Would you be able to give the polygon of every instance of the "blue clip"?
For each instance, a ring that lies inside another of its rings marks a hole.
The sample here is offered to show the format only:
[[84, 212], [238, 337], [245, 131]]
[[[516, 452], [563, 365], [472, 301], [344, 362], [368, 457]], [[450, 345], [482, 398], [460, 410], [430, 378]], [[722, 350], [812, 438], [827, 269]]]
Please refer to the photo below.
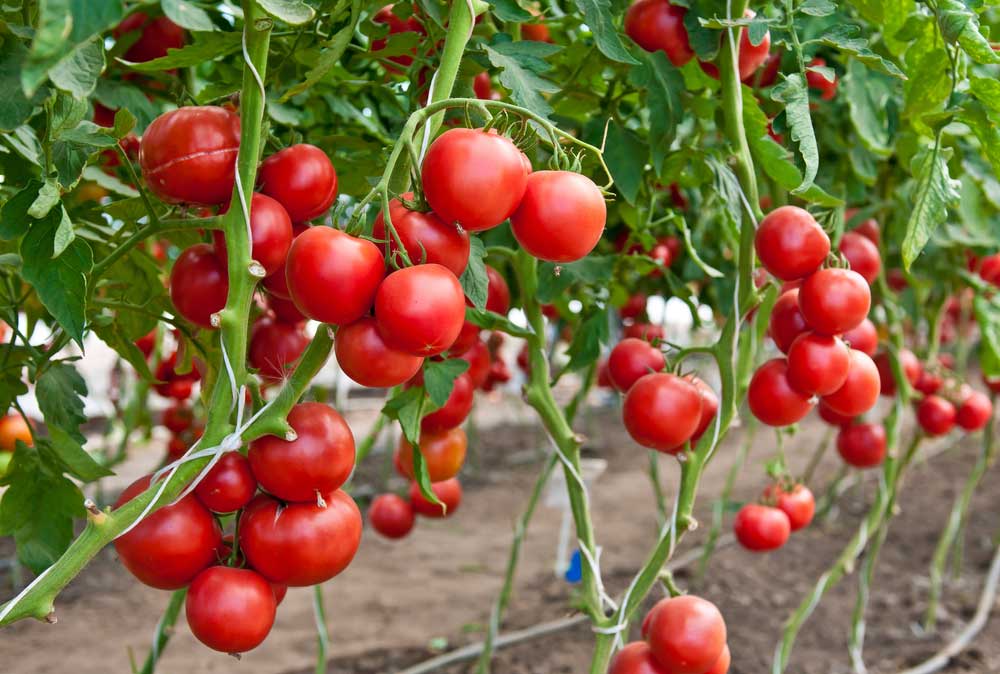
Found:
[[564, 575], [565, 580], [571, 584], [576, 584], [582, 581], [582, 572], [581, 555], [579, 549], [575, 549], [570, 558], [570, 563]]

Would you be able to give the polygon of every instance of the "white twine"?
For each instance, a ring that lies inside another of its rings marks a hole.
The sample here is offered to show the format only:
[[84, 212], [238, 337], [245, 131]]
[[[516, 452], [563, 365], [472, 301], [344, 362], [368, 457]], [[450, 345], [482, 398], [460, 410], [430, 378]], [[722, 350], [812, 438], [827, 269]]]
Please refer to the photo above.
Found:
[[21, 600], [25, 596], [51, 571], [54, 565], [47, 568], [22, 590], [18, 595], [8, 602], [0, 613], [0, 623], [10, 612]]

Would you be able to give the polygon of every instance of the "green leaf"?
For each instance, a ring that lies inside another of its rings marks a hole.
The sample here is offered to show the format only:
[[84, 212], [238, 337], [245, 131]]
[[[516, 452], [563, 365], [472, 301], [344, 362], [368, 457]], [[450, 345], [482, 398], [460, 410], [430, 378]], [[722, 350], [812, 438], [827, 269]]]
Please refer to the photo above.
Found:
[[381, 413], [392, 419], [399, 421], [403, 434], [412, 445], [416, 446], [419, 441], [420, 423], [425, 395], [424, 387], [420, 386], [399, 391], [391, 398], [384, 405]]
[[645, 166], [648, 155], [648, 146], [634, 133], [624, 128], [617, 122], [612, 122], [608, 128], [607, 139], [604, 156], [618, 189], [628, 203], [634, 204], [642, 185]]
[[146, 97], [142, 90], [125, 82], [102, 78], [98, 82], [95, 92], [95, 98], [103, 105], [113, 110], [123, 109], [133, 114], [136, 120], [135, 132], [140, 135], [151, 122], [159, 115], [160, 111], [157, 105]]
[[58, 186], [53, 180], [49, 179], [38, 192], [38, 196], [27, 210], [27, 215], [33, 218], [38, 219], [44, 218], [55, 206], [60, 200], [60, 191]]
[[892, 141], [886, 117], [886, 106], [889, 99], [889, 94], [874, 77], [870, 76], [858, 62], [852, 60], [848, 66], [848, 71], [843, 80], [844, 89], [850, 110], [851, 122], [867, 150], [881, 157], [889, 157], [892, 152]]
[[973, 310], [982, 335], [980, 359], [984, 374], [988, 376], [1000, 376], [1000, 309], [995, 300], [988, 299], [982, 295], [977, 294], [974, 299]]
[[970, 91], [976, 98], [991, 110], [1000, 114], [1000, 83], [997, 79], [991, 78], [972, 77], [970, 80]]
[[957, 43], [976, 62], [984, 64], [991, 64], [1000, 63], [1000, 55], [993, 51], [989, 41], [980, 31], [978, 16], [960, 0], [938, 0], [936, 13], [940, 30], [946, 41], [953, 44]]
[[64, 132], [52, 145], [52, 162], [55, 167], [60, 185], [67, 190], [71, 189], [81, 178], [84, 168], [91, 157], [101, 150], [113, 147], [118, 143], [106, 130], [89, 121], [83, 121], [74, 129]]
[[322, 45], [320, 55], [313, 66], [307, 71], [305, 80], [294, 86], [281, 97], [280, 101], [286, 101], [293, 96], [308, 90], [322, 80], [333, 69], [339, 64], [341, 58], [350, 44], [360, 19], [362, 4], [360, 0], [352, 0], [351, 20]]
[[131, 186], [124, 183], [115, 176], [110, 175], [100, 168], [96, 166], [86, 166], [83, 172], [83, 179], [96, 183], [110, 192], [122, 196], [132, 198], [139, 196], [139, 192]]
[[240, 51], [242, 44], [242, 32], [235, 31], [219, 33], [195, 32], [191, 33], [193, 39], [191, 43], [179, 49], [169, 49], [166, 56], [141, 63], [131, 63], [123, 61], [128, 64], [129, 69], [141, 72], [154, 72], [196, 66], [222, 57]]
[[613, 14], [610, 0], [574, 0], [574, 3], [584, 16], [584, 21], [591, 31], [598, 49], [606, 56], [613, 61], [628, 64], [637, 64], [638, 62], [625, 47], [621, 40], [620, 34], [614, 23], [615, 14]]
[[509, 36], [501, 33], [493, 36], [492, 42], [483, 46], [493, 67], [501, 68], [500, 77], [501, 84], [511, 91], [511, 97], [514, 102], [540, 115], [547, 117], [551, 112], [551, 107], [541, 94], [559, 92], [560, 86], [540, 76], [553, 68], [544, 58], [559, 52], [561, 47], [537, 41], [524, 41], [512, 42]]
[[662, 170], [664, 160], [675, 138], [677, 127], [684, 115], [680, 94], [684, 89], [683, 77], [661, 50], [650, 53], [646, 52], [642, 63], [632, 68], [629, 73], [629, 80], [632, 85], [647, 89], [647, 107], [650, 111], [649, 118], [649, 144], [653, 166], [658, 173]]
[[835, 3], [830, 0], [806, 0], [798, 6], [797, 11], [801, 13], [816, 17], [820, 17], [827, 16], [834, 13], [837, 7]]
[[547, 262], [540, 263], [538, 267], [538, 299], [544, 303], [552, 303], [572, 287], [578, 284], [594, 287], [607, 287], [613, 278], [616, 256], [608, 255], [589, 255], [583, 259], [567, 264], [558, 264]]
[[50, 70], [49, 75], [50, 80], [58, 89], [68, 92], [78, 99], [86, 98], [93, 92], [106, 65], [103, 42], [100, 38], [96, 37], [77, 48]]
[[6, 134], [3, 137], [17, 153], [40, 169], [44, 160], [42, 147], [34, 131], [30, 125], [24, 124], [13, 131], [12, 133]]
[[67, 333], [82, 347], [87, 291], [87, 275], [93, 267], [93, 255], [89, 245], [79, 238], [73, 241], [60, 256], [53, 259], [55, 247], [55, 236], [61, 221], [61, 212], [53, 211], [44, 219], [34, 223], [21, 242], [20, 251], [23, 262], [23, 278], [34, 287], [42, 303]]
[[215, 31], [216, 27], [208, 13], [188, 0], [161, 0], [161, 5], [166, 16], [173, 22], [190, 31]]
[[498, 330], [515, 337], [526, 338], [534, 334], [530, 327], [526, 328], [522, 328], [513, 323], [505, 317], [499, 314], [482, 309], [470, 307], [466, 307], [466, 321], [485, 329], [490, 330]]
[[302, 25], [312, 20], [315, 15], [315, 11], [301, 0], [257, 0], [261, 8], [268, 14], [277, 19], [281, 20], [290, 25]]
[[899, 79], [906, 79], [906, 75], [895, 64], [872, 51], [867, 40], [858, 36], [860, 28], [850, 24], [839, 23], [833, 26], [817, 39], [817, 42], [850, 54], [870, 68]]
[[708, 276], [712, 278], [721, 278], [725, 275], [720, 271], [709, 265], [703, 260], [698, 252], [697, 247], [692, 242], [691, 233], [686, 221], [683, 217], [678, 217], [676, 221], [682, 233], [685, 244], [685, 248], [694, 263]]
[[487, 0], [493, 9], [493, 14], [502, 21], [509, 21], [521, 23], [530, 21], [534, 18], [532, 14], [520, 7], [515, 0]]
[[1000, 175], [1000, 112], [991, 112], [977, 100], [972, 99], [966, 102], [958, 116], [958, 120], [968, 125], [979, 141], [983, 154], [993, 168], [995, 175]]
[[470, 253], [468, 263], [463, 273], [459, 279], [466, 297], [473, 302], [474, 306], [480, 309], [484, 309], [488, 298], [489, 279], [487, 274], [485, 261], [486, 249], [481, 239], [474, 236], [470, 238]]
[[11, 131], [27, 121], [36, 107], [44, 100], [47, 92], [40, 90], [31, 98], [26, 97], [21, 86], [21, 71], [29, 51], [17, 40], [6, 35], [0, 48], [0, 91], [4, 91], [0, 101], [0, 131]]
[[76, 235], [71, 221], [65, 207], [60, 207], [60, 220], [55, 233], [53, 243], [53, 258], [59, 257], [74, 240]]
[[797, 143], [805, 166], [805, 171], [802, 182], [799, 186], [792, 190], [793, 194], [800, 195], [813, 185], [819, 166], [819, 152], [810, 114], [808, 92], [805, 80], [801, 73], [792, 73], [772, 89], [771, 99], [785, 104], [786, 118], [792, 140]]
[[578, 371], [588, 367], [600, 358], [602, 346], [610, 341], [609, 322], [605, 311], [596, 311], [592, 314], [584, 318], [578, 328], [574, 331], [573, 338], [567, 350], [570, 359], [566, 366], [567, 371]]
[[8, 241], [18, 238], [26, 232], [31, 221], [29, 211], [35, 204], [43, 184], [38, 181], [31, 181], [0, 207], [0, 239]]
[[902, 256], [905, 270], [909, 271], [913, 263], [920, 254], [934, 232], [946, 220], [949, 208], [955, 206], [958, 200], [960, 183], [950, 178], [947, 162], [948, 151], [934, 148], [923, 148], [913, 160], [911, 170], [916, 182], [912, 198], [912, 208], [906, 229], [906, 233], [902, 246]]
[[469, 362], [459, 358], [454, 358], [441, 361], [425, 360], [424, 373], [424, 386], [433, 404], [439, 408], [445, 404], [452, 392], [455, 379], [468, 370]]

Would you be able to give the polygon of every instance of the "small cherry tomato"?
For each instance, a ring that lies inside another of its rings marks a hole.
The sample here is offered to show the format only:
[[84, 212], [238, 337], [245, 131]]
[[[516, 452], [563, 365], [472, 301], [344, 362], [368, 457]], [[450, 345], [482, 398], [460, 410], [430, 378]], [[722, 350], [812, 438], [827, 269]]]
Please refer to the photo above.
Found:
[[751, 411], [757, 419], [768, 425], [777, 427], [786, 426], [796, 423], [806, 416], [812, 408], [811, 396], [801, 393], [792, 386], [788, 378], [788, 364], [785, 358], [775, 358], [760, 366], [752, 377], [748, 391], [748, 403]]
[[727, 634], [725, 622], [717, 607], [711, 602], [693, 595], [684, 595], [662, 600], [653, 607], [646, 638], [656, 660], [673, 674], [703, 674], [715, 665], [725, 648]]
[[935, 395], [925, 396], [917, 406], [917, 421], [926, 434], [932, 436], [938, 436], [945, 435], [955, 427], [957, 413], [954, 404], [943, 398]]
[[423, 357], [413, 355], [394, 349], [386, 344], [378, 332], [375, 319], [370, 317], [364, 317], [355, 322], [340, 328], [337, 333], [335, 341], [335, 350], [337, 362], [345, 374], [357, 383], [363, 386], [378, 388], [388, 388], [404, 383], [419, 371], [424, 361]]
[[373, 499], [368, 511], [368, 519], [373, 529], [387, 538], [394, 539], [400, 539], [409, 534], [415, 523], [415, 515], [412, 505], [406, 500], [395, 494], [382, 494]]
[[237, 654], [254, 649], [263, 642], [273, 626], [277, 603], [274, 591], [266, 579], [255, 571], [248, 569], [213, 566], [201, 572], [192, 582], [185, 600], [186, 617], [189, 627], [196, 638], [210, 648], [226, 653]]
[[871, 304], [871, 294], [868, 284], [860, 274], [851, 270], [829, 268], [813, 273], [804, 281], [799, 293], [799, 307], [806, 322], [813, 330], [822, 334], [835, 335], [848, 331], [856, 327], [867, 317]]
[[231, 513], [243, 508], [253, 497], [257, 490], [257, 483], [247, 459], [239, 452], [226, 452], [194, 489], [194, 493], [198, 500], [208, 509], [217, 513]]
[[[441, 482], [455, 477], [463, 466], [467, 449], [467, 436], [461, 428], [452, 428], [446, 431], [422, 433], [419, 446], [432, 483]], [[413, 446], [402, 436], [396, 450], [395, 464], [402, 476], [414, 481]]]
[[251, 366], [256, 369], [265, 381], [276, 382], [288, 377], [294, 369], [294, 365], [302, 355], [310, 341], [302, 326], [283, 323], [265, 317], [257, 321], [253, 327], [248, 352], [248, 360]]
[[228, 276], [224, 266], [211, 245], [203, 243], [194, 245], [182, 252], [171, 269], [169, 287], [171, 299], [180, 316], [202, 327], [213, 329], [211, 316], [224, 308], [228, 295]]
[[609, 375], [616, 389], [625, 394], [637, 380], [644, 376], [653, 372], [661, 372], [667, 365], [661, 349], [652, 346], [649, 342], [634, 338], [627, 338], [619, 342], [611, 352], [608, 359], [608, 367]]
[[850, 466], [862, 469], [876, 467], [882, 463], [887, 452], [886, 435], [884, 427], [878, 424], [857, 424], [842, 427], [838, 434], [837, 441], [837, 449], [843, 460]]
[[647, 52], [663, 51], [675, 67], [681, 67], [694, 57], [694, 52], [690, 46], [688, 34], [684, 24], [684, 18], [687, 12], [686, 8], [672, 4], [666, 0], [638, 0], [629, 7], [625, 17], [624, 29], [627, 35]]
[[855, 349], [850, 349], [851, 363], [847, 378], [844, 383], [837, 391], [822, 398], [823, 402], [834, 411], [844, 416], [853, 417], [863, 414], [874, 407], [877, 402], [880, 388], [880, 381], [878, 369], [870, 357]]
[[760, 223], [755, 236], [755, 246], [757, 254], [766, 269], [777, 278], [787, 281], [801, 279], [817, 271], [830, 252], [830, 240], [826, 233], [809, 212], [794, 206], [784, 206], [769, 213]]
[[631, 437], [641, 446], [667, 453], [677, 453], [693, 435], [700, 425], [703, 402], [699, 389], [689, 381], [669, 373], [656, 373], [642, 376], [630, 387], [624, 401], [622, 411], [624, 424]]

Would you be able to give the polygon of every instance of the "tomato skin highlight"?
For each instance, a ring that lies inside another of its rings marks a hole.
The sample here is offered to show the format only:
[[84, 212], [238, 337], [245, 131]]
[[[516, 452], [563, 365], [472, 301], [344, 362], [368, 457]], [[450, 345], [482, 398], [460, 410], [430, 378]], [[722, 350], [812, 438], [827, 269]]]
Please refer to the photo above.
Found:
[[314, 503], [291, 503], [282, 507], [279, 501], [263, 493], [254, 498], [241, 515], [239, 525], [241, 547], [250, 565], [269, 581], [295, 587], [315, 585], [335, 577], [349, 565], [359, 546], [362, 527], [361, 515], [355, 501], [340, 489], [323, 495], [326, 507], [321, 507]]
[[[460, 428], [454, 428], [443, 431], [423, 433], [421, 437], [419, 446], [429, 473], [429, 477], [432, 483], [443, 482], [455, 477], [464, 465], [467, 449], [467, 437], [465, 431]], [[411, 480], [415, 480], [413, 461], [413, 446], [401, 435], [396, 451], [395, 464], [400, 473]]]
[[950, 432], [955, 426], [957, 413], [954, 405], [944, 398], [934, 395], [924, 397], [917, 407], [917, 420], [923, 431], [929, 436], [942, 436]]
[[[393, 226], [408, 256], [413, 264], [431, 263], [439, 264], [447, 268], [459, 278], [467, 267], [470, 251], [470, 237], [467, 232], [444, 222], [433, 212], [408, 211], [399, 200], [394, 199], [390, 204], [390, 214]], [[373, 238], [387, 241], [380, 246], [388, 260], [394, 255], [399, 248], [394, 238], [386, 231], [383, 213], [380, 211], [373, 224]], [[411, 192], [403, 195], [404, 199], [413, 199], [415, 195]]]
[[410, 502], [415, 513], [428, 518], [444, 518], [452, 516], [459, 506], [462, 498], [462, 489], [459, 482], [455, 477], [441, 482], [432, 483], [431, 489], [444, 506], [433, 503], [424, 498], [420, 492], [419, 485], [411, 482], [409, 494]]
[[642, 640], [628, 644], [615, 654], [610, 664], [607, 674], [670, 674], [672, 673], [657, 661], [648, 644]]
[[211, 316], [224, 308], [228, 295], [228, 277], [225, 267], [210, 244], [201, 243], [190, 247], [181, 253], [171, 271], [169, 285], [171, 299], [178, 312], [182, 317], [199, 326], [212, 329]]
[[436, 139], [427, 150], [421, 169], [421, 178], [425, 196], [432, 210], [447, 224], [458, 222], [468, 231], [481, 231], [493, 228], [511, 217], [526, 192], [528, 173], [521, 153], [509, 138], [479, 129], [456, 128], [447, 131]]
[[235, 177], [235, 163], [239, 148], [240, 128], [240, 117], [224, 108], [213, 106], [192, 106], [179, 108], [160, 115], [147, 128], [140, 143], [139, 162], [142, 174], [150, 190], [163, 201], [170, 203], [187, 203], [205, 205], [218, 205], [228, 202], [233, 192]]
[[966, 431], [972, 432], [980, 430], [986, 426], [993, 414], [993, 404], [989, 397], [979, 391], [973, 390], [963, 399], [957, 410], [956, 417], [956, 424]]
[[768, 333], [780, 351], [787, 354], [796, 338], [808, 331], [809, 327], [801, 313], [798, 303], [799, 289], [793, 288], [782, 293], [773, 307], [769, 322]]
[[378, 288], [375, 304], [376, 322], [380, 336], [390, 347], [415, 356], [433, 356], [448, 350], [456, 340], [465, 322], [465, 295], [457, 278], [445, 267], [433, 263], [400, 269], [390, 274]]
[[[216, 551], [222, 543], [221, 531], [215, 517], [192, 495], [187, 495], [175, 504], [162, 507], [151, 513], [129, 532], [115, 539], [114, 546], [124, 566], [141, 582], [157, 589], [174, 590], [187, 586], [196, 575], [215, 561]], [[115, 504], [115, 510], [146, 490], [150, 484], [150, 476], [145, 476], [132, 483], [119, 497]]]
[[881, 270], [881, 260], [878, 248], [869, 238], [855, 231], [845, 232], [842, 238], [839, 247], [840, 252], [846, 257], [852, 270], [858, 273], [870, 284], [874, 283]]
[[682, 67], [694, 57], [694, 52], [690, 46], [688, 33], [684, 25], [684, 18], [687, 12], [686, 8], [673, 5], [666, 0], [638, 0], [629, 7], [625, 17], [624, 28], [627, 35], [642, 48], [649, 52], [662, 50], [676, 67]]
[[600, 189], [587, 177], [568, 171], [537, 171], [528, 176], [525, 194], [511, 217], [512, 231], [519, 244], [534, 257], [551, 262], [567, 263], [581, 259], [591, 252], [600, 240], [606, 224], [606, 205]]
[[286, 279], [291, 298], [302, 313], [317, 321], [339, 325], [352, 323], [369, 312], [385, 273], [384, 259], [377, 246], [369, 241], [353, 237], [330, 227], [312, 227], [297, 236], [290, 249], [286, 263]]
[[641, 446], [667, 453], [677, 453], [699, 428], [703, 403], [700, 391], [690, 382], [672, 374], [654, 373], [643, 376], [632, 385], [625, 397], [622, 410], [624, 424], [631, 437]]
[[791, 524], [788, 515], [782, 510], [775, 507], [752, 503], [743, 506], [734, 518], [733, 531], [739, 543], [746, 549], [756, 552], [773, 551], [783, 546], [787, 541], [791, 532]]
[[760, 223], [755, 236], [755, 247], [757, 254], [765, 268], [774, 276], [785, 281], [801, 279], [817, 271], [830, 252], [830, 240], [826, 233], [809, 212], [794, 206], [783, 206], [769, 213]]
[[302, 326], [282, 323], [266, 317], [257, 321], [253, 328], [248, 353], [248, 360], [252, 367], [256, 369], [264, 380], [277, 383], [292, 373], [293, 367], [308, 346], [310, 341]]
[[383, 536], [390, 539], [401, 539], [409, 534], [415, 523], [415, 514], [410, 503], [396, 494], [382, 494], [373, 499], [368, 511], [368, 519], [373, 529]]
[[837, 450], [844, 461], [850, 466], [861, 469], [871, 468], [881, 465], [887, 453], [886, 434], [884, 427], [878, 424], [857, 424], [843, 427], [838, 434], [837, 441]]
[[725, 647], [727, 635], [725, 622], [717, 607], [711, 602], [693, 595], [684, 595], [661, 600], [653, 607], [647, 633], [647, 640], [657, 661], [673, 674], [704, 674], [717, 662]]
[[855, 349], [850, 349], [851, 364], [846, 381], [837, 391], [822, 398], [823, 402], [831, 409], [839, 414], [849, 417], [855, 417], [863, 414], [874, 407], [877, 402], [881, 386], [878, 369], [870, 357]]
[[260, 191], [276, 200], [284, 207], [292, 221], [296, 223], [306, 222], [326, 213], [332, 205], [337, 195], [338, 179], [334, 167], [326, 153], [318, 147], [308, 144], [298, 144], [286, 148], [272, 155], [261, 163], [258, 178]]
[[652, 372], [660, 372], [666, 367], [666, 361], [661, 351], [646, 341], [634, 338], [626, 338], [619, 342], [610, 353], [608, 360], [608, 373], [613, 384], [618, 391], [626, 393], [637, 380]]
[[220, 566], [213, 566], [201, 572], [192, 582], [185, 600], [185, 608], [188, 625], [196, 638], [209, 648], [226, 653], [240, 653], [252, 650], [262, 643], [272, 628], [275, 617], [277, 603], [275, 593], [267, 580], [253, 570]]
[[791, 385], [788, 379], [788, 364], [785, 358], [775, 358], [762, 365], [753, 375], [748, 390], [748, 403], [751, 411], [763, 424], [779, 427], [794, 424], [806, 416], [812, 408], [811, 397], [801, 393]]
[[849, 348], [838, 338], [809, 332], [802, 335], [797, 338], [788, 352], [788, 361], [787, 377], [790, 384], [800, 392], [809, 395], [827, 395], [835, 392], [843, 385], [847, 378], [851, 362]]
[[234, 451], [225, 453], [194, 489], [194, 494], [201, 503], [212, 512], [221, 513], [235, 512], [245, 506], [255, 495], [257, 488], [257, 481], [246, 458], [240, 452]]
[[424, 361], [423, 357], [402, 352], [387, 345], [378, 332], [375, 319], [370, 317], [364, 317], [355, 322], [339, 328], [335, 340], [335, 350], [337, 362], [345, 374], [357, 383], [363, 386], [376, 388], [388, 388], [402, 384], [408, 380], [419, 371]]
[[254, 475], [264, 490], [285, 501], [304, 502], [316, 502], [317, 495], [335, 491], [345, 483], [354, 468], [355, 456], [355, 442], [350, 428], [342, 416], [331, 407], [322, 403], [309, 402], [296, 404], [288, 415], [288, 421], [298, 437], [290, 441], [271, 435], [264, 436], [252, 442], [247, 455]]

